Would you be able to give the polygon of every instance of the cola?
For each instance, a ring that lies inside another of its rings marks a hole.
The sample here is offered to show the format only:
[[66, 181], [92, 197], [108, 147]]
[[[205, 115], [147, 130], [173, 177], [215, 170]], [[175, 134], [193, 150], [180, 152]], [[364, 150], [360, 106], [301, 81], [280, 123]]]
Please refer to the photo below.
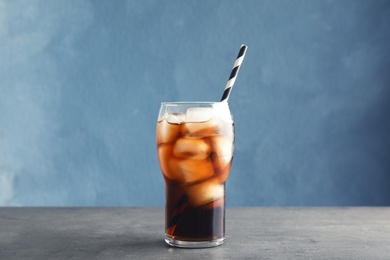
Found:
[[196, 247], [196, 245], [211, 246], [222, 244], [225, 236], [225, 184], [229, 174], [232, 162], [234, 145], [234, 126], [228, 105], [224, 102], [217, 103], [163, 103], [160, 109], [156, 130], [157, 150], [160, 167], [166, 184], [166, 242], [178, 246], [183, 245]]

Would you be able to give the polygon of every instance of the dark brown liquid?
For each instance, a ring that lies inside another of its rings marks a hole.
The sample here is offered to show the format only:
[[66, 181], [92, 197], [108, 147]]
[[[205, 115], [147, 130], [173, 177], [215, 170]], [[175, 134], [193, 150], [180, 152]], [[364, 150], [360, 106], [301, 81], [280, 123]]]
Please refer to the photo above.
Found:
[[168, 181], [166, 187], [166, 194], [167, 198], [166, 209], [166, 234], [172, 238], [177, 240], [198, 241], [203, 241], [212, 240], [224, 237], [225, 231], [224, 217], [225, 205], [225, 198], [212, 202], [202, 206], [196, 207], [191, 206], [188, 202], [188, 198], [181, 189], [180, 185], [176, 183]]

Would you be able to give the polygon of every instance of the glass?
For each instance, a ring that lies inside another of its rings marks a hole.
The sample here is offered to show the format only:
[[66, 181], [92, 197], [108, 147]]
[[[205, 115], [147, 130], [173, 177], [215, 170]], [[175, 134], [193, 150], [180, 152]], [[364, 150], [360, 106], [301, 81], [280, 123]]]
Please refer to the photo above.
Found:
[[225, 238], [225, 184], [229, 174], [232, 162], [234, 145], [234, 125], [231, 113], [227, 102], [165, 102], [161, 104], [156, 127], [156, 138], [159, 163], [166, 184], [165, 233], [165, 240], [170, 246], [195, 248], [217, 246], [222, 244]]

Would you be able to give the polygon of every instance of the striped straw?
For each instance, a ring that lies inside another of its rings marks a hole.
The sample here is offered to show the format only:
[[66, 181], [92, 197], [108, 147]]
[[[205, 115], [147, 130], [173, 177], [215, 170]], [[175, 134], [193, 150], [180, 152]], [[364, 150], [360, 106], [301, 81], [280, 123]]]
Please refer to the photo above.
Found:
[[246, 51], [248, 47], [245, 45], [241, 45], [238, 55], [236, 59], [232, 70], [228, 81], [227, 83], [221, 99], [221, 103], [223, 101], [228, 101], [228, 99], [230, 95], [231, 90], [234, 84], [236, 79], [241, 65], [245, 56]]

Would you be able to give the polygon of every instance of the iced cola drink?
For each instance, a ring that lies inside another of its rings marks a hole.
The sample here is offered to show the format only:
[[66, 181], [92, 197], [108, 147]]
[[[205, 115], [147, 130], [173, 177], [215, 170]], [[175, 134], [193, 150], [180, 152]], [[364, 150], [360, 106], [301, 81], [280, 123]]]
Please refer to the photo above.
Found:
[[227, 102], [177, 102], [161, 104], [157, 125], [156, 134], [158, 156], [160, 167], [166, 183], [166, 242], [171, 245], [182, 247], [210, 247], [219, 245], [223, 243], [225, 232], [225, 183], [228, 177], [232, 161], [234, 140], [234, 129], [232, 117]]

